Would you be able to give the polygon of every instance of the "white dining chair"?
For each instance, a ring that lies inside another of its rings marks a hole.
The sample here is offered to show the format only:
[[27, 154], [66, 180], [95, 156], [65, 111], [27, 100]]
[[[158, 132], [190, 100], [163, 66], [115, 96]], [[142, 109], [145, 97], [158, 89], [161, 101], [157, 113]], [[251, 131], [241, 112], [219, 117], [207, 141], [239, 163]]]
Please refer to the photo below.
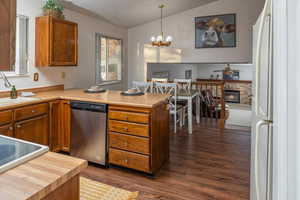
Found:
[[141, 92], [148, 93], [152, 93], [153, 89], [153, 83], [151, 82], [135, 81], [132, 82], [133, 88], [135, 88], [141, 91]]
[[151, 80], [152, 82], [156, 82], [167, 83], [168, 81], [168, 79], [166, 78], [152, 78]]
[[[173, 82], [177, 84], [178, 90], [180, 92], [185, 92], [187, 93], [191, 91], [192, 87], [192, 79], [174, 79]], [[182, 118], [183, 122], [182, 121], [183, 126], [185, 124], [185, 120], [188, 114], [188, 101], [186, 100], [179, 100], [178, 103], [179, 105], [183, 106], [183, 114]]]
[[177, 84], [179, 89], [185, 90], [187, 92], [191, 90], [192, 84], [192, 79], [174, 79], [174, 83], [175, 83]]
[[[158, 93], [163, 94], [167, 94], [171, 95], [171, 98], [169, 99], [170, 113], [174, 118], [174, 131], [176, 134], [177, 130], [177, 124], [179, 121], [181, 128], [183, 125], [183, 106], [177, 104], [177, 84], [175, 83], [164, 83], [156, 82], [155, 84], [154, 82], [155, 91]], [[177, 114], [180, 117], [178, 118], [177, 119]]]

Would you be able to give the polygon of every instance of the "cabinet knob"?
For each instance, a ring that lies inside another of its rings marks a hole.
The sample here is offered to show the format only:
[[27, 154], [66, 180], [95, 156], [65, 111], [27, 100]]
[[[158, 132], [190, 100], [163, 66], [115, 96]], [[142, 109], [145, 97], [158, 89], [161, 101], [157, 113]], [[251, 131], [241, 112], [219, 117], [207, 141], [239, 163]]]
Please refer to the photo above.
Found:
[[127, 131], [128, 131], [128, 127], [124, 127], [124, 130]]
[[124, 143], [124, 146], [128, 147], [126, 146], [128, 146], [128, 142], [126, 140]]
[[37, 111], [33, 110], [30, 112], [34, 113]]
[[128, 163], [128, 159], [126, 159], [123, 161], [127, 164]]
[[9, 130], [12, 131], [13, 129], [13, 127], [9, 127]]
[[17, 125], [17, 128], [21, 128], [22, 126], [21, 125]]

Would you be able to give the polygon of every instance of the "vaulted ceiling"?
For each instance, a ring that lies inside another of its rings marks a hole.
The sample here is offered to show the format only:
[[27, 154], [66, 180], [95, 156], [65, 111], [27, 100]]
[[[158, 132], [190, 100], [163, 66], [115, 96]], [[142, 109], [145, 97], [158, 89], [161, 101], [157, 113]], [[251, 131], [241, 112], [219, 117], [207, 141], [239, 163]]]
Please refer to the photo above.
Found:
[[164, 16], [168, 16], [190, 9], [209, 3], [217, 0], [65, 0], [65, 7], [72, 9], [83, 9], [92, 13], [114, 24], [129, 28], [155, 20], [160, 18], [160, 11], [157, 7], [161, 4], [165, 4]]

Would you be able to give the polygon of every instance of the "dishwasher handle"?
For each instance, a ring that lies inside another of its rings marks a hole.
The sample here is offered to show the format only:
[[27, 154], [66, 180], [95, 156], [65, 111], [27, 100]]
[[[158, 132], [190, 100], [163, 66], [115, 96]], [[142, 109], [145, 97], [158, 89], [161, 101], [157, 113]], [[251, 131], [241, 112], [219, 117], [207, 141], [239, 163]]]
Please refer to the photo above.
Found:
[[86, 102], [76, 101], [72, 101], [71, 104], [71, 109], [76, 110], [83, 110], [95, 112], [107, 113], [108, 111], [108, 105], [106, 104], [94, 103]]

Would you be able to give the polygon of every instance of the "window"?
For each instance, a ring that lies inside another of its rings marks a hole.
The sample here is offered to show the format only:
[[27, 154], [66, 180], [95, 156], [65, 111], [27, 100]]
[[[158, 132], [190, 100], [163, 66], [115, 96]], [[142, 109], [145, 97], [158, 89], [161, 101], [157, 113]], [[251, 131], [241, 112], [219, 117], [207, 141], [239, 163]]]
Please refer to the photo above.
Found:
[[98, 34], [96, 34], [96, 84], [100, 84], [118, 81], [121, 81], [122, 79], [122, 40], [109, 37]]
[[29, 21], [28, 17], [20, 15], [17, 17], [16, 40], [16, 56], [15, 73], [21, 75], [27, 74], [28, 72], [28, 21]]

